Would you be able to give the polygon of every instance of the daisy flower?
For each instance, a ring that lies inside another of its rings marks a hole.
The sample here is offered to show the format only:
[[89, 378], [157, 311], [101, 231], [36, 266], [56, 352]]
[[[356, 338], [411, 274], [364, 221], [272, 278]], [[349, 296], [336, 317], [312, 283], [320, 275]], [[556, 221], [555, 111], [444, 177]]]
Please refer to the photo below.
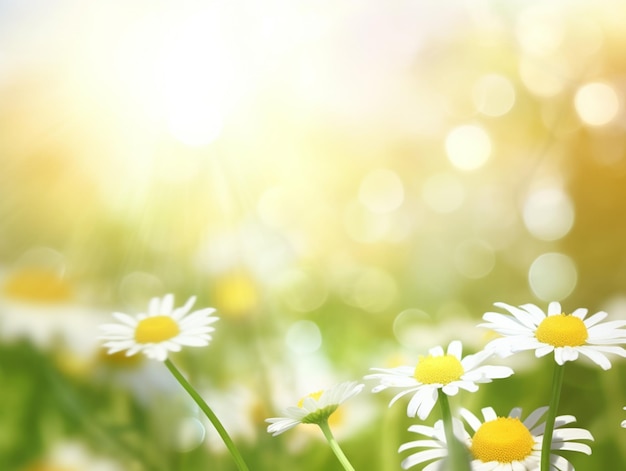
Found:
[[63, 275], [63, 269], [39, 265], [18, 266], [8, 270], [0, 269], [0, 341], [8, 343], [25, 339], [41, 350], [62, 354], [78, 362], [99, 349], [99, 343], [96, 339], [99, 325], [106, 314], [82, 301], [81, 286]]
[[587, 309], [579, 308], [570, 314], [564, 313], [559, 302], [550, 302], [547, 315], [538, 307], [532, 304], [527, 304], [517, 307], [499, 302], [494, 305], [507, 310], [510, 314], [488, 312], [483, 315], [483, 319], [488, 322], [479, 325], [493, 330], [504, 336], [491, 341], [484, 349], [493, 351], [503, 357], [525, 350], [535, 350], [536, 357], [541, 357], [553, 352], [556, 363], [562, 366], [565, 362], [576, 360], [581, 353], [607, 371], [612, 365], [605, 354], [609, 353], [626, 357], [626, 349], [615, 345], [626, 343], [626, 330], [622, 329], [626, 324], [625, 320], [601, 322], [609, 315], [605, 312], [598, 312], [587, 318]]
[[450, 343], [445, 354], [441, 345], [430, 349], [428, 356], [420, 356], [416, 366], [401, 366], [389, 369], [371, 368], [378, 373], [365, 376], [365, 379], [377, 379], [381, 383], [373, 388], [372, 392], [376, 393], [391, 387], [396, 387], [404, 389], [392, 399], [389, 406], [405, 395], [414, 394], [408, 404], [407, 411], [408, 416], [413, 417], [417, 415], [422, 420], [426, 419], [437, 402], [438, 390], [449, 396], [456, 395], [460, 388], [472, 392], [478, 391], [478, 383], [490, 383], [493, 379], [510, 377], [514, 372], [511, 368], [504, 366], [498, 366], [480, 365], [493, 354], [487, 351], [482, 351], [475, 354], [462, 357], [462, 343], [456, 339]]
[[[626, 420], [625, 420], [621, 422], [621, 427], [626, 428]], [[626, 407], [622, 408], [625, 410], [626, 410]]]
[[265, 420], [270, 424], [267, 428], [268, 433], [276, 436], [300, 424], [319, 424], [326, 421], [337, 409], [343, 402], [361, 392], [365, 385], [354, 382], [344, 382], [326, 390], [317, 391], [306, 396], [301, 399], [296, 406], [287, 407], [284, 412], [285, 417], [269, 418]]
[[[546, 424], [539, 422], [549, 407], [538, 408], [522, 421], [522, 408], [513, 408], [507, 417], [498, 417], [492, 407], [482, 409], [483, 421], [466, 409], [461, 409], [461, 415], [471, 429], [470, 434], [459, 420], [455, 420], [455, 433], [467, 447], [472, 459], [472, 469], [479, 471], [513, 471], [538, 470], [540, 465], [543, 434]], [[430, 462], [422, 471], [433, 471], [443, 469], [444, 462], [448, 455], [446, 441], [442, 421], [438, 421], [433, 427], [418, 425], [410, 426], [408, 430], [425, 436], [430, 440], [418, 440], [405, 443], [399, 448], [399, 452], [417, 448], [423, 449], [403, 460], [401, 465], [404, 470], [419, 464]], [[550, 470], [573, 470], [571, 463], [563, 457], [551, 452], [564, 450], [591, 454], [591, 448], [586, 444], [577, 442], [577, 440], [593, 440], [591, 433], [585, 429], [564, 427], [569, 424], [575, 422], [575, 417], [567, 415], [557, 417], [550, 447]]]
[[201, 347], [208, 345], [212, 338], [210, 333], [216, 330], [210, 325], [219, 319], [210, 315], [216, 310], [212, 308], [206, 308], [190, 312], [196, 298], [192, 296], [182, 307], [174, 308], [174, 298], [172, 294], [168, 294], [162, 298], [154, 298], [150, 301], [147, 314], [141, 313], [135, 317], [119, 312], [112, 313], [120, 324], [105, 324], [100, 326], [103, 333], [100, 338], [107, 341], [104, 344], [110, 354], [125, 350], [128, 357], [142, 351], [147, 357], [162, 361], [166, 361], [169, 352], [176, 352], [181, 350], [183, 346]]

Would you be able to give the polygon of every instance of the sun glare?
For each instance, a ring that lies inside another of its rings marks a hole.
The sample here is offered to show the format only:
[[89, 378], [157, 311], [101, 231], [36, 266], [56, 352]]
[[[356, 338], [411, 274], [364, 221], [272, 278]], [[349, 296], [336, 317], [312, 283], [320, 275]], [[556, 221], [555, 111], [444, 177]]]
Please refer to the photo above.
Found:
[[241, 92], [241, 72], [232, 58], [237, 57], [236, 44], [225, 30], [218, 11], [214, 9], [193, 16], [167, 19], [156, 14], [131, 27], [119, 45], [118, 69], [123, 91], [141, 106], [146, 114], [154, 119], [183, 144], [195, 147], [209, 144], [218, 138], [222, 129], [225, 115], [235, 104], [237, 97]]

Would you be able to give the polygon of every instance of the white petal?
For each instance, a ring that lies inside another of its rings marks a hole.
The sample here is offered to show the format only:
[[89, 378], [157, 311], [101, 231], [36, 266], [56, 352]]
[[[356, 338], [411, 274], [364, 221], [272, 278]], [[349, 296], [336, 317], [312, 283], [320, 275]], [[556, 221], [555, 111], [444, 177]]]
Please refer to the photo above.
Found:
[[461, 417], [465, 420], [472, 429], [475, 432], [479, 429], [482, 424], [480, 420], [472, 413], [468, 410], [464, 408], [463, 407], [460, 411], [460, 413]]
[[195, 302], [196, 300], [196, 296], [191, 296], [183, 306], [176, 309], [174, 311], [172, 314], [172, 318], [176, 320], [180, 320], [183, 317], [188, 313]]
[[518, 420], [521, 416], [522, 410], [520, 407], [515, 407], [509, 412], [508, 417], [514, 418], [518, 418]]
[[477, 382], [489, 382], [493, 379], [500, 379], [509, 377], [515, 373], [510, 367], [502, 366], [484, 365], [466, 373], [462, 377], [462, 379]]
[[161, 303], [159, 297], [155, 297], [150, 300], [148, 308], [148, 315], [151, 316], [159, 315], [161, 313], [160, 311], [160, 307]]
[[465, 372], [472, 370], [482, 363], [484, 361], [489, 358], [493, 356], [494, 352], [490, 350], [484, 349], [474, 354], [468, 355], [461, 359], [461, 364]]
[[435, 440], [417, 440], [415, 441], [408, 442], [401, 445], [398, 450], [399, 453], [406, 451], [407, 449], [418, 448], [440, 448], [445, 445]]
[[441, 346], [437, 346], [428, 350], [430, 356], [442, 356], [444, 355], [444, 351], [442, 347]]
[[476, 392], [479, 388], [474, 382], [461, 380], [459, 381], [455, 381], [446, 386], [453, 386], [456, 391], [449, 389], [451, 392], [449, 393], [444, 389], [447, 395], [452, 396], [457, 394], [459, 388], [465, 390], [469, 392]]
[[538, 359], [554, 351], [554, 347], [551, 345], [545, 345], [540, 347], [535, 350], [535, 355]]
[[565, 362], [566, 361], [564, 358], [563, 353], [564, 349], [561, 347], [556, 347], [554, 350], [554, 356], [556, 363], [562, 366]]
[[418, 388], [413, 388], [402, 391], [397, 394], [392, 399], [389, 404], [390, 408], [397, 400], [406, 395], [417, 392], [422, 387], [420, 386], [416, 387]]
[[[437, 399], [437, 388], [425, 388], [417, 392], [410, 402], [407, 411], [408, 415], [414, 417], [416, 414], [421, 420], [425, 420], [429, 415], [436, 403]], [[418, 395], [420, 395], [418, 399], [414, 401]]]
[[516, 335], [531, 332], [536, 330], [521, 323], [514, 318], [513, 317], [497, 313], [488, 312], [483, 315], [484, 320], [488, 321], [488, 323], [482, 323], [477, 326], [481, 327], [485, 327], [496, 331], [504, 335]]
[[434, 459], [444, 457], [442, 456], [447, 456], [447, 449], [439, 449], [421, 451], [410, 456], [401, 462], [401, 466], [403, 469], [407, 469], [418, 464], [426, 462]]
[[565, 362], [566, 361], [575, 361], [578, 357], [578, 353], [577, 349], [568, 346], [564, 346], [566, 347], [563, 347], [562, 356]]
[[559, 471], [575, 471], [570, 462], [564, 458], [560, 456], [555, 454], [551, 454], [550, 459], [550, 463]]
[[536, 328], [536, 324], [534, 321], [534, 316], [530, 313], [523, 309], [503, 303], [494, 303], [494, 305], [501, 307], [505, 307], [518, 321], [529, 329], [533, 330]]
[[206, 346], [210, 343], [206, 340], [197, 336], [180, 335], [176, 338], [176, 342], [180, 344], [180, 345], [198, 347], [202, 347]]
[[601, 311], [594, 314], [585, 320], [584, 321], [585, 326], [589, 329], [590, 328], [607, 317], [609, 315], [605, 312]]
[[527, 469], [525, 465], [518, 461], [515, 461], [511, 463], [512, 469], [512, 471], [526, 471], [526, 469]]
[[169, 293], [169, 294], [165, 295], [161, 303], [160, 310], [159, 314], [166, 315], [170, 315], [172, 312], [174, 305], [174, 298], [173, 294]]
[[462, 356], [462, 343], [457, 340], [453, 340], [449, 345], [447, 350], [447, 354], [455, 357], [459, 360], [461, 360]]
[[605, 355], [593, 348], [579, 348], [580, 352], [591, 360], [599, 366], [604, 370], [607, 370], [611, 368], [611, 362], [607, 359]]
[[137, 320], [131, 316], [127, 314], [119, 312], [113, 312], [112, 314], [116, 319], [124, 324], [129, 326], [133, 328], [138, 324]]
[[531, 432], [533, 428], [544, 414], [546, 413], [549, 408], [548, 406], [544, 406], [536, 409], [530, 414], [528, 416], [523, 422], [523, 423]]
[[537, 326], [546, 318], [546, 315], [542, 309], [535, 305], [530, 303], [520, 306], [525, 310], [532, 316], [534, 324]]
[[558, 315], [563, 313], [562, 307], [561, 306], [559, 302], [550, 302], [548, 308], [548, 316]]
[[[460, 381], [455, 381], [455, 382], [444, 385], [441, 388], [444, 393], [449, 396], [454, 396], [458, 393], [460, 385], [456, 383], [463, 383]], [[476, 391], [479, 388], [472, 383], [467, 383], [476, 387]]]
[[495, 411], [492, 407], [486, 407], [481, 409], [482, 414], [485, 422], [492, 421], [497, 419], [497, 415]]

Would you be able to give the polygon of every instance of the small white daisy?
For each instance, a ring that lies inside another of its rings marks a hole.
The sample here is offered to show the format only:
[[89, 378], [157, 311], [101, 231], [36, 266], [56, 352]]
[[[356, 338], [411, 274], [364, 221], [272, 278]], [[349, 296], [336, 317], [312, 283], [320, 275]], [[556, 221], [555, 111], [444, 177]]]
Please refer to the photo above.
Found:
[[201, 347], [208, 345], [212, 338], [210, 333], [216, 330], [210, 325], [219, 319], [211, 315], [216, 309], [206, 308], [190, 312], [195, 300], [195, 296], [190, 298], [182, 307], [174, 308], [174, 298], [172, 294], [168, 294], [162, 298], [151, 298], [147, 314], [141, 313], [134, 317], [117, 311], [113, 315], [121, 324], [105, 324], [100, 326], [103, 333], [100, 338], [107, 341], [104, 344], [110, 354], [125, 350], [128, 357], [142, 351], [147, 357], [162, 361], [166, 361], [169, 352], [176, 352], [181, 350], [183, 346]]
[[302, 398], [297, 405], [286, 408], [283, 413], [286, 417], [269, 418], [265, 421], [271, 424], [266, 428], [268, 432], [274, 436], [278, 435], [302, 423], [307, 424], [319, 424], [329, 418], [343, 402], [354, 396], [362, 391], [364, 385], [356, 382], [344, 382], [326, 390], [317, 391]]
[[376, 393], [391, 387], [396, 387], [404, 389], [391, 400], [389, 407], [403, 396], [414, 393], [408, 404], [407, 413], [409, 417], [417, 416], [423, 420], [427, 418], [437, 401], [439, 389], [448, 396], [456, 395], [460, 388], [472, 392], [478, 391], [478, 383], [488, 383], [494, 379], [510, 377], [514, 372], [511, 368], [504, 366], [481, 365], [481, 363], [491, 356], [492, 352], [482, 351], [462, 358], [462, 343], [457, 340], [450, 342], [446, 354], [440, 345], [429, 350], [429, 355], [425, 357], [421, 355], [416, 366], [401, 366], [389, 369], [373, 368], [371, 370], [382, 372], [365, 376], [365, 379], [375, 379], [380, 381], [380, 385], [373, 387], [372, 392]]
[[[471, 434], [466, 431], [462, 423], [455, 418], [455, 434], [468, 448], [472, 458], [471, 466], [474, 471], [512, 471], [539, 470], [541, 458], [543, 434], [546, 423], [538, 423], [549, 407], [541, 407], [532, 412], [525, 420], [521, 420], [522, 408], [513, 408], [507, 417], [498, 417], [492, 407], [482, 408], [483, 422], [466, 409], [461, 409], [461, 415], [472, 430]], [[410, 426], [408, 430], [428, 437], [432, 440], [418, 440], [405, 443], [399, 448], [399, 452], [416, 448], [424, 449], [407, 457], [400, 463], [404, 470], [419, 464], [430, 462], [422, 471], [433, 471], [445, 469], [444, 463], [448, 453], [443, 426], [441, 419], [433, 427], [418, 425]], [[594, 440], [590, 432], [580, 428], [565, 428], [569, 424], [575, 422], [575, 417], [568, 415], [556, 417], [550, 451], [575, 451], [591, 455], [591, 449], [587, 444], [575, 442], [577, 440]], [[574, 470], [573, 466], [562, 456], [550, 453], [551, 470]]]
[[[625, 420], [621, 422], [621, 427], [626, 428], [626, 420]], [[622, 408], [625, 410], [626, 410], [626, 407]]]
[[527, 304], [517, 307], [499, 302], [494, 305], [509, 311], [510, 315], [493, 312], [488, 312], [483, 315], [483, 319], [488, 322], [479, 325], [493, 330], [504, 336], [491, 341], [484, 349], [491, 350], [504, 357], [526, 350], [535, 350], [536, 357], [541, 357], [553, 352], [555, 360], [559, 365], [578, 359], [580, 352], [605, 370], [610, 368], [611, 364], [605, 354], [609, 353], [626, 357], [626, 349], [615, 345], [626, 343], [626, 330], [622, 329], [626, 325], [626, 321], [622, 320], [600, 323], [609, 315], [605, 312], [598, 312], [586, 319], [587, 309], [579, 308], [570, 314], [564, 313], [559, 302], [550, 302], [547, 315], [538, 307], [532, 304]]

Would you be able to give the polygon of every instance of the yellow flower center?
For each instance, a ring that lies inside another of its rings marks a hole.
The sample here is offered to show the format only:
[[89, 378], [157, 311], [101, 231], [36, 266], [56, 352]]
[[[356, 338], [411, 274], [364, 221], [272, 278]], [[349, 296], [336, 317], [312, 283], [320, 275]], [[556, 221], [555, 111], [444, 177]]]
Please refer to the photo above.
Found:
[[160, 315], [158, 316], [154, 316], [141, 320], [138, 324], [135, 331], [135, 340], [140, 343], [159, 343], [170, 339], [176, 336], [180, 331], [178, 324], [169, 316], [165, 315]]
[[46, 269], [36, 268], [24, 269], [14, 273], [7, 278], [3, 287], [3, 292], [7, 297], [23, 301], [39, 302], [44, 303], [69, 301], [72, 297], [72, 291], [70, 285], [55, 273]]
[[301, 408], [302, 408], [304, 404], [304, 400], [309, 397], [310, 397], [317, 401], [321, 396], [323, 392], [323, 389], [319, 391], [313, 392], [305, 396], [298, 401], [297, 406]]
[[[338, 404], [331, 404], [324, 407], [316, 409], [308, 414], [302, 418], [301, 422], [305, 424], [319, 424], [323, 421], [327, 421], [330, 417], [338, 408]], [[304, 402], [307, 398], [311, 398], [318, 401], [322, 395], [324, 391], [320, 390], [309, 394], [298, 401], [298, 407], [303, 408], [304, 406]]]
[[452, 355], [434, 356], [420, 357], [414, 372], [414, 376], [421, 384], [447, 384], [455, 380], [459, 380], [464, 373], [463, 367], [458, 359]]
[[566, 314], [547, 316], [540, 324], [537, 329], [535, 335], [537, 339], [541, 342], [549, 344], [555, 347], [574, 346], [579, 346], [584, 344], [588, 337], [588, 332], [584, 323], [580, 318]]
[[474, 435], [470, 449], [473, 456], [483, 462], [496, 461], [502, 463], [509, 463], [515, 461], [521, 461], [531, 454], [534, 443], [533, 436], [523, 423], [518, 418], [500, 417], [496, 419], [482, 424]]

